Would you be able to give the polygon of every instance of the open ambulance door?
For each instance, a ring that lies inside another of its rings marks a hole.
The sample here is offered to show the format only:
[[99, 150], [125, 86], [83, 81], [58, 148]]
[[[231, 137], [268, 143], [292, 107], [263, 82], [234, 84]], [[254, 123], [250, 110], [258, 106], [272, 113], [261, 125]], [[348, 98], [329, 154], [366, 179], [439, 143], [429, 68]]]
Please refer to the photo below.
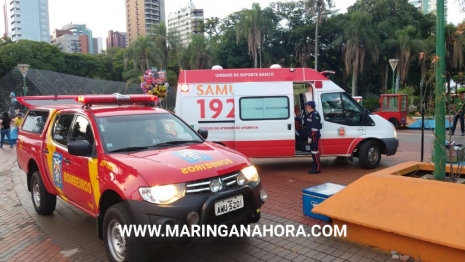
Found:
[[242, 153], [248, 157], [283, 157], [295, 155], [295, 136], [294, 113], [294, 105], [293, 82], [262, 82], [250, 83], [245, 83], [236, 83], [234, 87], [235, 121], [235, 128], [236, 150]]

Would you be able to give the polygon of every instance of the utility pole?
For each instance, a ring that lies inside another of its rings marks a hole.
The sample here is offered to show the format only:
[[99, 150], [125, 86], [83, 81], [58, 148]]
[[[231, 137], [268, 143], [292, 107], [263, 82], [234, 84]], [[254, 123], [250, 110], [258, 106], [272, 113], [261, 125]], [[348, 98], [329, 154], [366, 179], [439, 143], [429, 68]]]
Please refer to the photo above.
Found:
[[435, 115], [435, 138], [436, 136], [434, 147], [434, 178], [438, 180], [445, 180], [445, 152], [444, 148], [445, 144], [445, 98], [444, 100], [445, 86], [445, 44], [444, 15], [444, 0], [437, 0], [437, 16], [436, 27], [437, 31], [436, 38], [436, 54], [438, 58], [436, 62], [436, 70]]
[[317, 16], [315, 32], [315, 69], [317, 72], [318, 68], [318, 50], [319, 52], [318, 43], [318, 29], [321, 15], [320, 12], [320, 1], [317, 1]]

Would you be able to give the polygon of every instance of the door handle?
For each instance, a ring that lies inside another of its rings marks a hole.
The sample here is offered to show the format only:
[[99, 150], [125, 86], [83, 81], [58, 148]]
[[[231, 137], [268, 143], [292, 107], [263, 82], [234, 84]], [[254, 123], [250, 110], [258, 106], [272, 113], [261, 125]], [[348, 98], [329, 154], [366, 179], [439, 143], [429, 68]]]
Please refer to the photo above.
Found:
[[65, 163], [70, 164], [71, 162], [68, 158], [64, 158], [63, 160]]
[[43, 151], [46, 155], [47, 154], [49, 153], [48, 149], [43, 149]]
[[291, 130], [292, 126], [292, 124], [288, 124], [288, 130]]

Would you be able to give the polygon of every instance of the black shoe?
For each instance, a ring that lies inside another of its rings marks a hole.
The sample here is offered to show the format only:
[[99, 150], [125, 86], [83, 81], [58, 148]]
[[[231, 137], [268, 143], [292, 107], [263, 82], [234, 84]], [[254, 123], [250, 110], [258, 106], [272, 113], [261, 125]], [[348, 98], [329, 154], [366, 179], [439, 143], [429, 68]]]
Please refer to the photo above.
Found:
[[311, 170], [307, 173], [312, 174], [317, 174], [321, 173], [321, 171], [317, 171]]
[[454, 135], [454, 132], [450, 132], [449, 135]]

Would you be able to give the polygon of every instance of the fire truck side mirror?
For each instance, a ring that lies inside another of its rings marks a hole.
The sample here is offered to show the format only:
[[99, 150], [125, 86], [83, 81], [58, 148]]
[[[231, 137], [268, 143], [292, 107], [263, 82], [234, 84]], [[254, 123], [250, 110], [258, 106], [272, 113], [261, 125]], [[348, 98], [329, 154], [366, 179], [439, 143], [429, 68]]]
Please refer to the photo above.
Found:
[[208, 137], [208, 131], [209, 130], [200, 128], [199, 130], [198, 128], [198, 133], [205, 139], [209, 138]]

